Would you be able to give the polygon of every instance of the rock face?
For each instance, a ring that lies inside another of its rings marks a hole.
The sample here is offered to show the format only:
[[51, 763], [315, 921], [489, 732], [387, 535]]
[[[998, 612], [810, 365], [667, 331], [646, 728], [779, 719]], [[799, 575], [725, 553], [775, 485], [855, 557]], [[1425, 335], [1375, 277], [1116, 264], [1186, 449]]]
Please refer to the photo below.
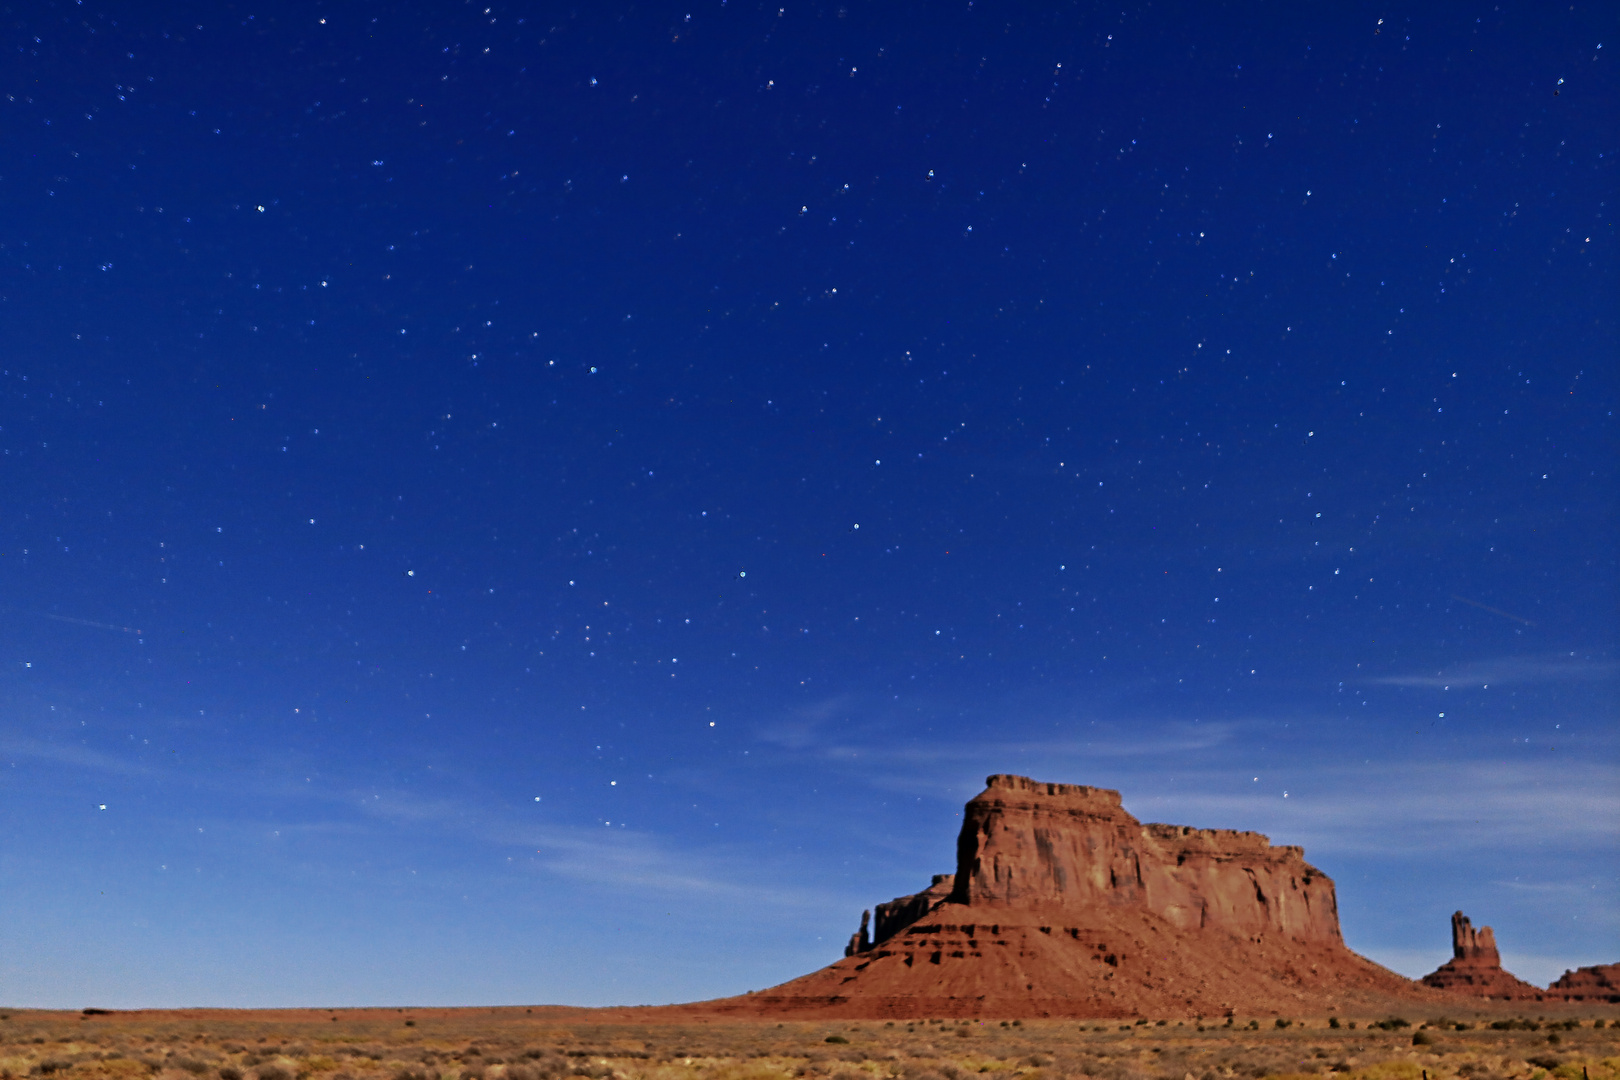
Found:
[[1021, 776], [995, 775], [964, 810], [955, 875], [937, 875], [927, 890], [879, 905], [869, 942], [865, 914], [844, 960], [778, 987], [710, 1005], [724, 1011], [831, 1016], [1159, 1016], [1210, 1017], [1262, 1010], [1281, 1015], [1433, 993], [1347, 950], [1341, 939], [1333, 881], [1306, 862], [1299, 847], [1274, 846], [1260, 833], [1141, 823], [1124, 809], [1118, 792], [1087, 786], [1037, 782]]
[[1470, 921], [1460, 910], [1452, 915], [1453, 959], [1421, 980], [1425, 985], [1450, 992], [1502, 1000], [1541, 1000], [1545, 995], [1539, 988], [1518, 979], [1502, 968], [1492, 929], [1488, 927], [1473, 928]]
[[1574, 971], [1566, 971], [1564, 975], [1548, 987], [1546, 997], [1581, 1002], [1620, 1002], [1620, 963], [1582, 967]]
[[950, 900], [992, 912], [1000, 908], [1039, 909], [1140, 908], [1183, 930], [1216, 929], [1243, 936], [1275, 933], [1314, 943], [1342, 945], [1333, 882], [1304, 861], [1301, 847], [1272, 847], [1266, 837], [1256, 833], [1139, 823], [1123, 809], [1119, 792], [1077, 785], [1039, 783], [1019, 776], [989, 776], [987, 790], [968, 804], [958, 842], [958, 870]]
[[954, 874], [933, 875], [931, 887], [919, 893], [902, 897], [877, 905], [874, 939], [874, 944], [881, 944], [926, 914], [936, 904], [948, 898], [952, 893], [954, 882]]

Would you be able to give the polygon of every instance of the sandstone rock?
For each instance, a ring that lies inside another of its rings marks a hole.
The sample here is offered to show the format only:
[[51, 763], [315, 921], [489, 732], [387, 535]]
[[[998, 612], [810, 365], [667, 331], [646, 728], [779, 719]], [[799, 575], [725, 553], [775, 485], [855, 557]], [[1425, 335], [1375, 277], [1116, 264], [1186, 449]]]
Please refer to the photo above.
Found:
[[862, 914], [858, 931], [853, 935], [845, 949], [845, 957], [852, 956], [869, 950], [871, 946], [871, 939], [869, 935], [869, 928], [871, 916], [871, 910], [864, 910]]
[[913, 895], [905, 896], [877, 905], [873, 936], [873, 944], [880, 944], [928, 913], [937, 904], [947, 899], [953, 890], [954, 874], [941, 874], [932, 876], [932, 882], [928, 889]]
[[1547, 996], [1569, 1001], [1620, 1002], [1620, 963], [1582, 967], [1574, 971], [1566, 971], [1564, 975], [1549, 986]]
[[964, 810], [955, 875], [937, 875], [927, 890], [878, 905], [875, 932], [867, 945], [865, 916], [843, 959], [815, 973], [745, 997], [704, 1004], [715, 1011], [852, 1017], [949, 1016], [1219, 1016], [1265, 1009], [1281, 1014], [1344, 1008], [1355, 1002], [1436, 995], [1352, 952], [1341, 941], [1333, 881], [1306, 862], [1299, 847], [1274, 846], [1260, 833], [1141, 823], [1123, 809], [1119, 792], [1078, 785], [1041, 783], [1019, 776], [995, 775]]
[[1452, 932], [1454, 959], [1474, 961], [1492, 966], [1500, 966], [1500, 957], [1495, 943], [1493, 930], [1489, 927], [1473, 928], [1469, 919], [1459, 910], [1452, 915]]
[[1020, 776], [993, 775], [986, 791], [968, 803], [958, 843], [958, 868], [951, 900], [978, 907], [1054, 908], [1137, 907], [1164, 918], [1179, 929], [1219, 929], [1242, 936], [1275, 932], [1303, 941], [1341, 944], [1333, 881], [1305, 862], [1300, 847], [1272, 847], [1267, 837], [1257, 833], [1140, 823], [1123, 810], [1119, 792], [1077, 785], [1038, 783]]
[[1519, 979], [1502, 969], [1492, 929], [1488, 927], [1473, 928], [1470, 921], [1460, 910], [1452, 915], [1453, 959], [1422, 979], [1423, 984], [1439, 989], [1471, 996], [1509, 1000], [1541, 1000], [1545, 993], [1538, 988]]

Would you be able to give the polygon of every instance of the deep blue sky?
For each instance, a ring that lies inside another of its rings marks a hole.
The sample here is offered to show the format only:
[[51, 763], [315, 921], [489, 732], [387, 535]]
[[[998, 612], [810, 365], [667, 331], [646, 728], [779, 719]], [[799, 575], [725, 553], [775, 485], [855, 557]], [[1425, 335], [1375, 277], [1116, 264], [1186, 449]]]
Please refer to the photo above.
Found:
[[55, 1], [4, 10], [0, 70], [0, 998], [13, 1005], [659, 1002], [733, 993], [778, 982], [836, 958], [860, 911], [951, 869], [958, 809], [992, 771], [1116, 787], [1143, 820], [1266, 830], [1336, 878], [1347, 942], [1413, 976], [1445, 960], [1452, 909], [1495, 927], [1511, 970], [1543, 983], [1569, 966], [1620, 960], [1620, 749], [1616, 721], [1615, 19], [1603, 5], [1168, 6], [846, 3], [153, 5]]

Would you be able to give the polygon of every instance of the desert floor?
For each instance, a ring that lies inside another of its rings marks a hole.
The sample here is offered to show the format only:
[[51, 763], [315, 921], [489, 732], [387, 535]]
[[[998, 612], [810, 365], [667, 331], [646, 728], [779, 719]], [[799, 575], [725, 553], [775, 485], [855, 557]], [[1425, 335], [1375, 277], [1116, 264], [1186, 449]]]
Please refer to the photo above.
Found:
[[970, 1080], [1249, 1080], [1335, 1076], [1353, 1080], [1620, 1080], [1620, 1006], [1469, 1006], [1466, 1002], [1446, 1015], [1277, 1018], [1208, 1021], [787, 1021], [705, 1018], [684, 1008], [594, 1010], [549, 1008], [213, 1010], [159, 1010], [97, 1014], [0, 1008], [0, 1079], [50, 1077], [54, 1080], [569, 1080]]

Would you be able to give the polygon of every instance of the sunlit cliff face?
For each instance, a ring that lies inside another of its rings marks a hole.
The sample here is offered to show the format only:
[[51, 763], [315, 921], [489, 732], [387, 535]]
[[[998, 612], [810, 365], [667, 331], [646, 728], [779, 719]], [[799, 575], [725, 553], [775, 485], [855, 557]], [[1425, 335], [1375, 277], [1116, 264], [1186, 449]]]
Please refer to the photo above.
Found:
[[1144, 909], [1182, 930], [1218, 929], [1243, 936], [1277, 932], [1297, 940], [1341, 944], [1333, 881], [1305, 862], [1299, 846], [1272, 846], [1262, 833], [1141, 823], [1123, 809], [1119, 792], [1085, 786], [1037, 783], [1021, 776], [989, 776], [987, 790], [968, 803], [958, 844], [958, 867], [951, 899], [957, 903], [995, 907], [1076, 909], [1097, 906]]

